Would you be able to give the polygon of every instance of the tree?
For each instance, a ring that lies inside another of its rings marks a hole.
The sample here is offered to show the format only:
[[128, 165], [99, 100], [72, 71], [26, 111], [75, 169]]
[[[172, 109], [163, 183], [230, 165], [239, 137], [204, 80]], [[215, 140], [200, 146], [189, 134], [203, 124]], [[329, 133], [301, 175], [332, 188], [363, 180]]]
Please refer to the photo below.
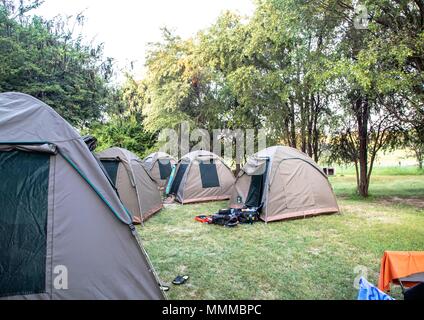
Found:
[[379, 106], [375, 101], [363, 101], [361, 95], [354, 97], [350, 97], [346, 99], [345, 103], [350, 104], [338, 119], [336, 126], [337, 129], [332, 133], [330, 144], [330, 161], [341, 163], [353, 163], [355, 168], [358, 194], [362, 196], [367, 197], [369, 193], [369, 186], [375, 162], [379, 152], [399, 145], [402, 136], [402, 132], [397, 119], [390, 114], [385, 112], [383, 107]]
[[229, 124], [239, 128], [259, 128], [264, 127], [269, 129], [268, 142], [273, 143], [283, 143], [293, 147], [297, 147], [318, 161], [325, 136], [324, 132], [328, 121], [330, 94], [327, 89], [326, 79], [320, 75], [329, 63], [332, 57], [328, 55], [329, 48], [334, 45], [334, 31], [331, 23], [326, 23], [328, 14], [321, 18], [308, 6], [301, 2], [293, 0], [257, 1], [257, 8], [252, 18], [246, 22], [243, 18], [231, 13], [224, 13], [212, 27], [201, 33], [200, 44], [204, 65], [209, 65], [212, 70], [213, 80], [225, 95], [224, 111]]
[[11, 1], [3, 0], [0, 5], [0, 91], [16, 91], [26, 93], [40, 99], [51, 106], [68, 121], [79, 128], [88, 127], [92, 121], [97, 120], [107, 108], [110, 88], [108, 82], [113, 72], [111, 59], [103, 59], [102, 52], [102, 45], [94, 46], [84, 44], [82, 35], [74, 35], [74, 30], [77, 25], [82, 25], [84, 18], [79, 14], [75, 19], [59, 17], [52, 20], [47, 20], [30, 14], [31, 10], [41, 5], [42, 1]]
[[141, 111], [144, 128], [153, 135], [163, 128], [176, 128], [183, 120], [202, 129], [267, 129], [269, 144], [284, 144], [297, 148], [319, 161], [324, 147], [332, 152], [332, 160], [353, 163], [356, 169], [359, 195], [367, 196], [374, 165], [378, 152], [407, 142], [402, 136], [413, 131], [420, 144], [424, 139], [423, 77], [422, 73], [424, 44], [422, 1], [390, 0], [367, 0], [363, 2], [367, 10], [361, 18], [369, 22], [363, 29], [358, 23], [357, 1], [335, 0], [258, 0], [255, 12], [249, 19], [230, 12], [223, 13], [213, 25], [189, 39], [182, 39], [164, 28], [162, 41], [151, 45], [146, 63], [147, 73], [142, 81], [131, 84], [137, 94], [125, 103], [135, 102], [128, 108]]
[[368, 188], [377, 151], [393, 146], [400, 141], [399, 137], [405, 123], [405, 113], [420, 113], [419, 101], [423, 101], [418, 88], [423, 78], [419, 70], [422, 52], [422, 46], [416, 44], [422, 44], [422, 13], [418, 1], [378, 1], [370, 0], [363, 3], [368, 11], [365, 17], [369, 23], [366, 28], [359, 28], [355, 24], [356, 16], [354, 3], [341, 0], [325, 0], [317, 2], [319, 10], [331, 10], [334, 15], [338, 32], [338, 41], [333, 51], [336, 55], [330, 77], [334, 82], [333, 87], [339, 87], [332, 91], [337, 93], [338, 112], [344, 120], [345, 125], [336, 128], [332, 133], [333, 149], [333, 158], [344, 159], [344, 161], [353, 161], [357, 170], [358, 192], [361, 196], [368, 196]]
[[321, 153], [325, 127], [327, 123], [326, 117], [330, 114], [329, 103], [330, 95], [327, 89], [328, 84], [321, 75], [330, 63], [332, 57], [330, 49], [334, 44], [333, 20], [331, 16], [331, 12], [317, 11], [309, 4], [293, 0], [275, 0], [271, 1], [260, 1], [252, 23], [255, 41], [257, 49], [251, 51], [262, 73], [269, 74], [268, 88], [265, 92], [269, 93], [264, 104], [264, 108], [270, 123], [275, 128], [278, 140], [283, 141], [290, 146], [300, 149], [318, 161]]
[[423, 169], [424, 157], [424, 140], [419, 132], [415, 131], [416, 130], [412, 130], [407, 132], [406, 137], [406, 145], [411, 149], [413, 154], [416, 159], [418, 164], [418, 168], [421, 170]]
[[146, 90], [143, 111], [145, 118], [144, 123], [147, 130], [153, 132], [166, 128], [173, 128], [183, 121], [187, 121], [193, 123], [205, 123], [207, 120], [202, 112], [206, 110], [205, 101], [205, 96], [207, 89], [203, 87], [203, 77], [202, 68], [196, 64], [196, 60], [193, 40], [184, 40], [171, 34], [169, 30], [163, 29], [163, 43], [152, 44], [147, 57], [146, 65], [148, 69], [148, 73], [144, 82]]
[[153, 134], [146, 133], [141, 126], [142, 121], [139, 114], [138, 116], [129, 117], [121, 116], [113, 116], [109, 121], [102, 123], [94, 124], [92, 129], [90, 129], [90, 133], [96, 137], [98, 141], [98, 146], [96, 151], [101, 151], [111, 147], [120, 147], [131, 151], [137, 154], [142, 158], [143, 158], [149, 154], [156, 140], [156, 136]]
[[154, 146], [157, 138], [156, 132], [151, 133], [146, 131], [143, 126], [144, 117], [142, 113], [144, 94], [143, 85], [138, 83], [129, 75], [123, 85], [115, 89], [110, 99], [112, 104], [102, 121], [96, 122], [88, 132], [96, 137], [98, 142], [97, 152], [112, 147], [119, 147], [127, 149], [137, 154], [142, 158], [148, 155]]

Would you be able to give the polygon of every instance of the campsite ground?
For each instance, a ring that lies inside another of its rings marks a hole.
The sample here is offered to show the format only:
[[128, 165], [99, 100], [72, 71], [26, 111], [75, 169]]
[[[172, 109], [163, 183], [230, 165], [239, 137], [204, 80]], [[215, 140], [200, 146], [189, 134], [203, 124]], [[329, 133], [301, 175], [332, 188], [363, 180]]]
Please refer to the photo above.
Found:
[[[357, 292], [353, 283], [361, 270], [365, 270], [370, 281], [377, 284], [380, 261], [384, 250], [424, 250], [424, 176], [422, 171], [415, 170], [379, 169], [374, 173], [370, 190], [372, 196], [366, 200], [359, 199], [355, 194], [355, 178], [349, 171], [331, 179], [342, 214], [266, 224], [245, 225], [232, 229], [198, 223], [193, 219], [196, 215], [213, 213], [227, 206], [226, 202], [199, 204], [185, 206], [171, 205], [147, 222], [145, 228], [139, 228], [146, 248], [158, 273], [163, 281], [169, 283], [179, 274], [188, 274], [190, 278], [186, 285], [172, 286], [168, 294], [170, 299], [355, 299]], [[399, 290], [394, 290], [394, 296], [400, 298]]]

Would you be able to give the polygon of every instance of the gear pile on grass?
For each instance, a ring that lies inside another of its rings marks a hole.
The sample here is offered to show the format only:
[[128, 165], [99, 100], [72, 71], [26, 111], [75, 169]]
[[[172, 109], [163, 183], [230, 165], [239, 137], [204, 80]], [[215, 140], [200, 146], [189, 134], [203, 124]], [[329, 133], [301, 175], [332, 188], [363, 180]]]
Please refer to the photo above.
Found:
[[239, 224], [252, 224], [259, 221], [260, 207], [250, 208], [236, 209], [232, 208], [228, 209], [223, 209], [214, 214], [209, 216], [204, 215], [196, 216], [195, 220], [203, 223], [220, 225], [226, 227], [235, 227]]

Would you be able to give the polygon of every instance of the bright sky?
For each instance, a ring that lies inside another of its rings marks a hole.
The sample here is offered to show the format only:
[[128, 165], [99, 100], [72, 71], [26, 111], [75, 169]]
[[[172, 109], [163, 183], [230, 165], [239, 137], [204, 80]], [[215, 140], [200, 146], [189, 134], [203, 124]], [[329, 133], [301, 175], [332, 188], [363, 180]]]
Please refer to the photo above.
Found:
[[105, 43], [105, 55], [117, 59], [119, 68], [127, 67], [131, 61], [135, 61], [135, 71], [139, 76], [143, 69], [147, 43], [159, 41], [161, 36], [160, 28], [166, 26], [184, 38], [192, 36], [202, 29], [206, 28], [212, 24], [223, 10], [231, 10], [243, 15], [251, 15], [254, 10], [253, 0], [114, 0], [45, 0], [44, 4], [36, 13], [50, 19], [58, 14], [73, 15], [83, 11], [86, 18], [84, 33], [89, 41], [94, 38], [96, 43]]

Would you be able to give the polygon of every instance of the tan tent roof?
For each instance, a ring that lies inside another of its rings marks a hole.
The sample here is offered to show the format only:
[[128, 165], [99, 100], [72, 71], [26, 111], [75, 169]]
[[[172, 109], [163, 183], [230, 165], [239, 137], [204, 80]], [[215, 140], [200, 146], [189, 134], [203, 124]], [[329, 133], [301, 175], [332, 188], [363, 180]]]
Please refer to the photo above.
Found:
[[161, 160], [170, 160], [175, 163], [177, 163], [177, 161], [172, 156], [167, 153], [163, 152], [156, 152], [149, 155], [143, 160], [143, 164], [146, 168], [147, 169], [151, 170], [156, 161]]
[[176, 165], [177, 161], [170, 155], [166, 153], [162, 152], [158, 152], [148, 155], [143, 161], [143, 165], [151, 177], [156, 183], [160, 189], [163, 189], [166, 185], [170, 176], [172, 171], [172, 167]]
[[161, 196], [155, 183], [147, 173], [139, 157], [133, 153], [125, 149], [113, 147], [97, 154], [98, 157], [103, 164], [110, 161], [116, 162], [114, 183], [118, 191], [119, 196], [126, 207], [132, 214], [136, 222], [144, 221], [163, 208]]
[[[0, 295], [5, 299], [162, 299], [163, 295], [145, 252], [137, 243], [131, 219], [94, 157], [78, 133], [49, 106], [28, 95], [16, 93], [0, 94], [0, 203], [0, 246], [7, 259], [2, 262], [2, 275], [0, 279]], [[64, 273], [65, 267], [68, 280], [67, 289], [53, 284], [58, 270]]]
[[222, 159], [222, 158], [215, 154], [211, 152], [204, 150], [196, 150], [198, 151], [194, 151], [187, 154], [180, 159], [183, 161], [187, 161], [202, 160], [207, 159], [205, 160], [212, 159], [217, 159], [221, 161], [222, 161], [223, 164], [225, 164]]
[[192, 152], [182, 157], [178, 164], [175, 176], [172, 185], [170, 193], [176, 195], [176, 200], [184, 204], [187, 203], [222, 200], [229, 199], [231, 195], [235, 179], [231, 170], [219, 156], [208, 151], [201, 150]]
[[265, 221], [272, 221], [328, 213], [334, 213], [339, 211], [336, 199], [327, 177], [319, 166], [307, 155], [293, 148], [280, 146], [275, 146], [263, 150], [249, 158], [247, 162], [238, 175], [231, 201], [231, 207], [251, 206], [256, 207], [263, 205], [261, 218]]

